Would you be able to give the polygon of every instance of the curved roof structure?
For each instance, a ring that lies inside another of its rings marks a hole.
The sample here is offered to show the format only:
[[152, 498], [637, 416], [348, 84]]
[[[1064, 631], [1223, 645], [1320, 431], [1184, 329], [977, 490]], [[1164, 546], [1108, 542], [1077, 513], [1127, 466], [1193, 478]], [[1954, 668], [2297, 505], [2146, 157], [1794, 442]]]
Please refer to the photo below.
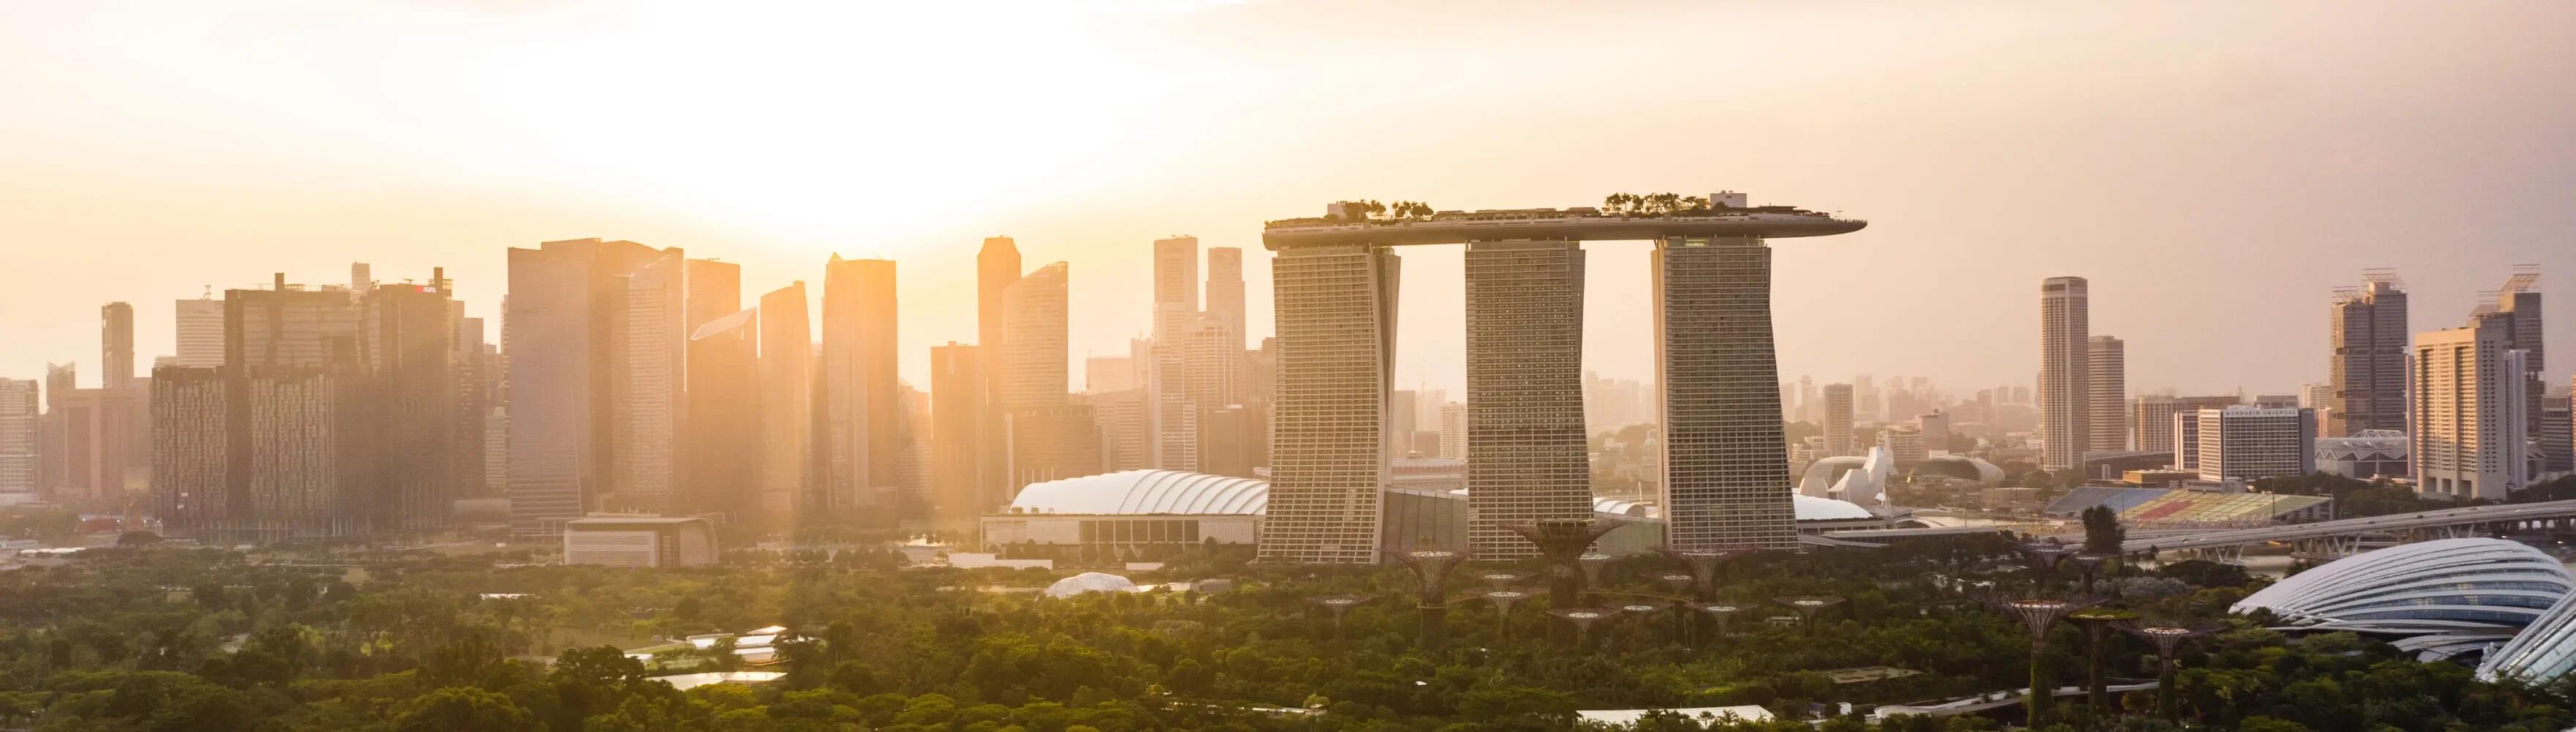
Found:
[[1847, 501], [1802, 495], [1792, 495], [1795, 521], [1872, 519], [1878, 517], [1863, 506]]
[[1801, 477], [1798, 493], [1805, 496], [1828, 497], [1830, 491], [1842, 477], [1835, 471], [1853, 472], [1862, 469], [1867, 459], [1861, 456], [1839, 455], [1820, 458], [1809, 464]]
[[2393, 644], [2427, 658], [2446, 657], [2498, 644], [2535, 620], [2569, 593], [2576, 582], [2557, 560], [2531, 547], [2507, 540], [2476, 538], [2427, 541], [2379, 549], [2338, 560], [2289, 577], [2251, 595], [2229, 608], [2235, 614], [2267, 608], [2294, 629], [2355, 632], [2394, 637]]
[[2508, 678], [2519, 680], [2534, 687], [2545, 687], [2576, 669], [2576, 594], [2571, 594], [2554, 605], [2499, 649], [2488, 654], [2477, 670], [2479, 680], [2492, 682]]
[[1260, 515], [1267, 506], [1267, 483], [1256, 479], [1164, 470], [1132, 470], [1029, 484], [1012, 502], [1009, 513], [1101, 514], [1211, 514]]
[[1601, 497], [1596, 496], [1593, 500], [1596, 514], [1613, 514], [1633, 518], [1655, 518], [1660, 516], [1660, 510], [1652, 504], [1624, 499]]
[[2000, 485], [2004, 477], [2003, 469], [1983, 459], [1956, 455], [1932, 456], [1916, 465], [1910, 476], [1939, 476], [1978, 481], [1987, 485]]

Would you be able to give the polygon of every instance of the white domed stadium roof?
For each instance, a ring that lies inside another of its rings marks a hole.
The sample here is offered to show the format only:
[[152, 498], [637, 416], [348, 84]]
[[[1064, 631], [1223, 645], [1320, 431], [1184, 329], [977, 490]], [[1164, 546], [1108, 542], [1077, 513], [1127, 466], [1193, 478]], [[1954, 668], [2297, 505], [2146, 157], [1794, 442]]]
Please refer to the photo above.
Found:
[[1137, 586], [1126, 577], [1096, 572], [1087, 572], [1059, 580], [1049, 586], [1043, 593], [1049, 597], [1066, 597], [1093, 592], [1122, 592], [1135, 590]]
[[2496, 539], [2474, 538], [2436, 540], [2388, 547], [2337, 560], [2291, 576], [2250, 595], [2230, 608], [2233, 614], [2268, 608], [2292, 628], [2400, 636], [2393, 644], [2426, 657], [2445, 657], [2500, 642], [2534, 621], [2576, 586], [2567, 570], [2551, 556], [2520, 543]]
[[1267, 482], [1256, 479], [1165, 470], [1134, 470], [1034, 483], [1025, 487], [1011, 503], [1010, 513], [1099, 514], [1262, 515], [1267, 503]]

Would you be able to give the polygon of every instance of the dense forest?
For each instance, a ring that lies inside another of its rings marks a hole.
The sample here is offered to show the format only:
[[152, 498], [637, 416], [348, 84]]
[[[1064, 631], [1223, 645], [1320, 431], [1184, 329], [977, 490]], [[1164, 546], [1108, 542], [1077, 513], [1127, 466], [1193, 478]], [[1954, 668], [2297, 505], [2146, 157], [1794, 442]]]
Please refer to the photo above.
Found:
[[[1141, 730], [1552, 730], [1574, 728], [1573, 710], [1763, 705], [1783, 721], [1711, 728], [1801, 730], [1897, 730], [1998, 729], [2018, 716], [1900, 717], [1881, 726], [1862, 721], [1872, 707], [2016, 690], [2028, 682], [2029, 639], [2014, 621], [1975, 602], [1976, 593], [2038, 582], [1991, 541], [1914, 548], [1749, 556], [1724, 567], [1718, 593], [1748, 610], [1725, 624], [1672, 605], [1668, 561], [1648, 554], [1607, 566], [1591, 603], [1669, 608], [1616, 615], [1580, 637], [1533, 600], [1504, 617], [1476, 594], [1492, 571], [1535, 572], [1535, 565], [1479, 564], [1452, 584], [1446, 644], [1419, 648], [1412, 575], [1401, 568], [1343, 571], [1247, 565], [1241, 556], [1207, 549], [1134, 579], [1147, 584], [1223, 576], [1232, 588], [1042, 597], [1034, 592], [1064, 573], [905, 567], [894, 552], [729, 552], [725, 566], [680, 571], [558, 566], [511, 554], [259, 553], [149, 546], [89, 550], [58, 565], [0, 573], [0, 730], [480, 730], [613, 731], [922, 730], [1055, 732]], [[2224, 610], [2262, 582], [2231, 566], [2192, 562], [2113, 572], [2096, 590], [2144, 616], [2227, 625], [2185, 649], [2173, 700], [2186, 725], [2252, 730], [2559, 730], [2576, 723], [2562, 692], [2482, 685], [2460, 664], [2416, 662], [2383, 644], [2339, 633], [2291, 638]], [[669, 651], [639, 661], [619, 651], [693, 634], [739, 631], [784, 625], [774, 683], [673, 688], [653, 675], [743, 668], [730, 653]], [[2156, 716], [2153, 692], [2130, 692], [2097, 713], [2070, 699], [2053, 719], [2062, 729], [2177, 729]], [[2069, 626], [2052, 636], [2040, 663], [2061, 684], [2084, 682], [2086, 636]], [[2154, 677], [2153, 649], [2110, 633], [2103, 662], [2115, 678]], [[1810, 624], [1771, 621], [1789, 595], [1843, 598]], [[1872, 666], [1917, 673], [1840, 683], [1825, 671]], [[1338, 622], [1311, 599], [1336, 593], [1364, 598]], [[1702, 729], [1701, 722], [1655, 717], [1642, 729]]]

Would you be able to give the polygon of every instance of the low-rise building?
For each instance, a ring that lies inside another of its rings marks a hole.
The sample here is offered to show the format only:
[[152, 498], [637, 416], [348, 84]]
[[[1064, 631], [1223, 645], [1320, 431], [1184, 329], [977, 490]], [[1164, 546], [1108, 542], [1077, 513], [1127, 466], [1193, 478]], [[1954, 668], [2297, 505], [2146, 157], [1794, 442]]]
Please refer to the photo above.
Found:
[[563, 535], [564, 563], [632, 567], [680, 567], [713, 565], [717, 562], [718, 546], [712, 522], [700, 517], [619, 516], [591, 516], [566, 522]]

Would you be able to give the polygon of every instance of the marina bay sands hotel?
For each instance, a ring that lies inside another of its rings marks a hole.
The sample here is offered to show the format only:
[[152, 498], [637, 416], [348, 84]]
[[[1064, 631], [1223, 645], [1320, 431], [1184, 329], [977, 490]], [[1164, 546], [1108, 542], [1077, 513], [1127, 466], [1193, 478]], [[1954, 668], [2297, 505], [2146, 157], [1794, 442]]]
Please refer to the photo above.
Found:
[[1336, 203], [1325, 216], [1267, 222], [1263, 245], [1273, 251], [1276, 377], [1268, 505], [1257, 543], [1260, 560], [1290, 563], [1376, 563], [1379, 544], [1392, 438], [1388, 416], [1396, 336], [1400, 245], [1465, 244], [1466, 383], [1469, 545], [1481, 557], [1529, 556], [1534, 549], [1506, 527], [1542, 519], [1579, 519], [1593, 516], [1581, 380], [1585, 241], [1651, 241], [1654, 333], [1663, 439], [1661, 502], [1668, 546], [1684, 550], [1790, 548], [1796, 541], [1770, 311], [1770, 239], [1840, 234], [1862, 229], [1867, 222], [1784, 206], [1748, 207], [1731, 191], [1701, 207], [1647, 214], [1590, 208], [1459, 211], [1374, 219]]

